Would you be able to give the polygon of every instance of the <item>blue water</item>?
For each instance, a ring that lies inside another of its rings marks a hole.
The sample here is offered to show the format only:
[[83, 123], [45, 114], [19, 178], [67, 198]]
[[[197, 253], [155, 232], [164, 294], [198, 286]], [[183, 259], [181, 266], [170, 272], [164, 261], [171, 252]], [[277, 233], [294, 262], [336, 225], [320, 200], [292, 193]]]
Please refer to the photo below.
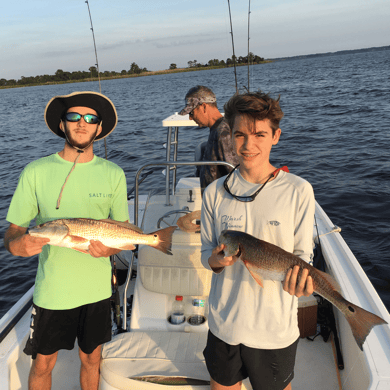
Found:
[[[291, 171], [312, 182], [317, 200], [335, 224], [342, 228], [342, 235], [367, 274], [386, 306], [390, 310], [390, 209], [389, 205], [390, 185], [390, 50], [365, 53], [354, 53], [335, 56], [275, 62], [251, 67], [250, 90], [259, 89], [281, 96], [281, 106], [285, 114], [281, 123], [282, 133], [281, 140], [270, 155], [275, 166], [287, 165]], [[166, 130], [162, 126], [162, 120], [182, 108], [185, 94], [190, 87], [200, 84], [210, 86], [217, 95], [220, 108], [235, 91], [233, 69], [212, 70], [116, 80], [102, 81], [102, 92], [108, 95], [116, 105], [119, 121], [117, 128], [107, 139], [108, 158], [122, 167], [126, 174], [129, 189], [133, 186], [135, 172], [142, 165], [165, 158]], [[98, 82], [0, 90], [0, 143], [1, 147], [0, 176], [0, 232], [2, 237], [9, 224], [4, 219], [21, 170], [29, 162], [62, 149], [63, 140], [53, 135], [45, 125], [43, 115], [46, 104], [52, 96], [67, 94], [77, 90], [98, 90]], [[33, 284], [37, 266], [36, 258], [22, 258], [11, 256], [2, 245], [0, 251], [0, 318]], [[208, 129], [184, 128], [179, 131], [179, 161], [193, 161], [193, 148], [208, 137]], [[156, 174], [141, 184], [141, 191], [164, 186], [164, 176]], [[239, 88], [247, 84], [247, 67], [237, 69]], [[104, 158], [104, 145], [102, 141], [94, 145], [96, 154]], [[179, 168], [179, 177], [193, 173], [192, 168]]]

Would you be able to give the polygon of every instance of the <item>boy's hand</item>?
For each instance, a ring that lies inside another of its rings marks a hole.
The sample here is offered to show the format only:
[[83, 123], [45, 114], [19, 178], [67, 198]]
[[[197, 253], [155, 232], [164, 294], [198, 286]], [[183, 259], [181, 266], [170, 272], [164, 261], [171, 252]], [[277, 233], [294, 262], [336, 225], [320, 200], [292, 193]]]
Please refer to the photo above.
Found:
[[214, 272], [219, 273], [223, 270], [224, 267], [233, 265], [238, 259], [239, 258], [235, 256], [225, 257], [225, 255], [223, 249], [225, 248], [225, 244], [221, 244], [213, 249], [212, 253], [208, 261], [210, 266]]
[[308, 276], [309, 270], [305, 268], [302, 272], [299, 282], [297, 283], [298, 274], [300, 269], [299, 266], [295, 266], [293, 269], [289, 269], [286, 275], [286, 277], [283, 283], [283, 290], [287, 292], [291, 295], [295, 295], [296, 297], [305, 296], [310, 296], [314, 291], [313, 281], [311, 276]]

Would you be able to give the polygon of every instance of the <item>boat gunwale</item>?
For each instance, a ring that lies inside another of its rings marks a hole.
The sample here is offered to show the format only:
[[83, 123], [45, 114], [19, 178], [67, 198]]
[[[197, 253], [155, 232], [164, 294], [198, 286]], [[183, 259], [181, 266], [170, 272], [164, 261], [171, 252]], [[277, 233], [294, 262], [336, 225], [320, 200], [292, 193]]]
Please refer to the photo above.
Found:
[[20, 319], [25, 315], [32, 306], [33, 302], [33, 296], [34, 286], [32, 286], [6, 313], [0, 320], [0, 345], [8, 335], [17, 324]]

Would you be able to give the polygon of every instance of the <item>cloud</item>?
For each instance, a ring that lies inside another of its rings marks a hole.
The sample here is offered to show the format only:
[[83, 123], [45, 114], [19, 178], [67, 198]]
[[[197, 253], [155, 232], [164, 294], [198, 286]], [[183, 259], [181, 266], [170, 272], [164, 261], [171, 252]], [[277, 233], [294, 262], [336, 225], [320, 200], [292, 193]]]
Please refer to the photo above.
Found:
[[[159, 38], [149, 38], [143, 39], [141, 38], [118, 41], [110, 43], [104, 43], [97, 45], [98, 55], [100, 51], [108, 51], [128, 48], [128, 47], [140, 45], [144, 46], [149, 45], [159, 49], [181, 47], [186, 47], [194, 45], [208, 44], [227, 39], [223, 34], [214, 34], [202, 33], [197, 35], [190, 34], [177, 36], [170, 36]], [[45, 51], [36, 54], [39, 56], [43, 56], [45, 58], [55, 58], [67, 56], [76, 56], [88, 52], [93, 51], [92, 45], [75, 47], [73, 45], [71, 49], [63, 49], [63, 48], [68, 46], [62, 43], [62, 49], [55, 50]]]

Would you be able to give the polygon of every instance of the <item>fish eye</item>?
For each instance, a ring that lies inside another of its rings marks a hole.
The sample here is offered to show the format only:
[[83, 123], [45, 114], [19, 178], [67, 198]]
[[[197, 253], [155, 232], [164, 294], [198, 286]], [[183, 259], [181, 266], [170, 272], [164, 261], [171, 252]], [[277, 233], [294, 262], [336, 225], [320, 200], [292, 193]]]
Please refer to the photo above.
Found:
[[158, 237], [157, 234], [154, 234], [154, 237], [157, 238]]

